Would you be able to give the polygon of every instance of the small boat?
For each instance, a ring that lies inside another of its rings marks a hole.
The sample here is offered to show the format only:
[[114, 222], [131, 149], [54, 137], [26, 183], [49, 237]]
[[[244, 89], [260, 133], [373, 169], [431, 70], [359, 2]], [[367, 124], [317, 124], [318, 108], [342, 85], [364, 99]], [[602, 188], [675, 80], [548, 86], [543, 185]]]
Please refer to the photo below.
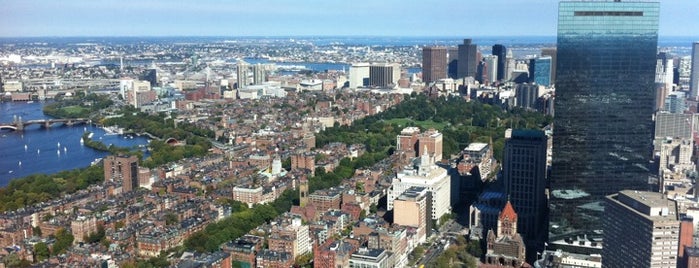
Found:
[[20, 160], [18, 163], [19, 166], [22, 166], [22, 162]]
[[57, 148], [58, 146], [60, 149], [61, 144], [60, 146], [60, 142], [58, 142], [57, 144]]
[[80, 143], [81, 145], [84, 144], [84, 140], [81, 136]]
[[15, 171], [11, 170], [7, 173], [11, 174]]
[[61, 153], [60, 150], [61, 149], [57, 150], [57, 154], [59, 157]]
[[40, 154], [40, 149], [37, 149], [37, 154]]
[[67, 147], [64, 147], [64, 153], [67, 153]]
[[26, 144], [24, 145], [25, 153], [28, 149], [28, 146]]

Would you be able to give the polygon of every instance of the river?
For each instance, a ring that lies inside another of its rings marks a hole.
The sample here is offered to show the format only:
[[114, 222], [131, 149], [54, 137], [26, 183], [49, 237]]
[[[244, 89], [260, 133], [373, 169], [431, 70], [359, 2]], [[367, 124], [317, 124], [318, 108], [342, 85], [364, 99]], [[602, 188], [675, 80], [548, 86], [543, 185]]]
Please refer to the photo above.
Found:
[[[62, 171], [85, 167], [89, 166], [95, 159], [107, 156], [108, 152], [99, 151], [83, 146], [80, 141], [84, 131], [94, 132], [92, 139], [100, 141], [107, 145], [113, 144], [122, 147], [128, 147], [147, 144], [146, 137], [114, 135], [108, 134], [101, 128], [95, 126], [85, 125], [65, 126], [59, 123], [47, 129], [42, 126], [36, 125], [27, 126], [24, 131], [18, 131], [0, 130], [0, 187], [4, 187], [13, 179], [39, 173], [50, 174]], [[12, 122], [14, 116], [21, 116], [23, 121], [34, 119], [50, 118], [42, 113], [43, 102], [28, 103], [24, 102], [0, 102], [0, 124]]]

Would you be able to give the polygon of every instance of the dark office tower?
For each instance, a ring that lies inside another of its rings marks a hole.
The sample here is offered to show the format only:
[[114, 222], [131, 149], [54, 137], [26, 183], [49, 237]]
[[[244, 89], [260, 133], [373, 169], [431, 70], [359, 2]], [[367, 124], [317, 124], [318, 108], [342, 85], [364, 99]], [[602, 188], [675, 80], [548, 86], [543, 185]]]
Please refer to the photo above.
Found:
[[656, 62], [659, 2], [603, 1], [564, 1], [559, 4], [557, 68], [552, 170], [550, 182], [550, 231], [553, 236], [548, 238], [553, 241], [563, 235], [578, 231], [602, 230], [600, 217], [604, 209], [603, 203], [604, 197], [622, 190], [647, 190], [649, 175], [648, 164], [651, 156], [652, 122], [654, 99], [654, 79]]
[[542, 48], [541, 52], [541, 56], [544, 57], [548, 56], [551, 57], [551, 76], [550, 80], [551, 84], [555, 84], [556, 76], [557, 53], [557, 48], [553, 47], [555, 48]]
[[158, 85], [157, 76], [157, 70], [155, 69], [148, 69], [144, 74], [142, 80], [147, 81], [150, 83], [151, 87], [155, 87]]
[[487, 83], [488, 77], [487, 79], [488, 67], [485, 61], [480, 61], [477, 66], [476, 70], [475, 79], [477, 81], [481, 84]]
[[697, 100], [699, 96], [699, 42], [694, 42], [692, 46], [692, 56], [691, 54], [692, 60], [690, 78], [690, 98], [693, 100]]
[[424, 47], [422, 53], [422, 59], [423, 81], [427, 83], [433, 82], [447, 77], [447, 47]]
[[500, 81], [505, 79], [505, 71], [507, 59], [506, 60], [507, 52], [506, 47], [500, 44], [496, 44], [492, 46], [492, 55], [494, 55], [498, 57], [497, 71], [497, 75], [496, 79], [491, 79], [494, 81]]
[[450, 78], [457, 78], [458, 55], [458, 47], [450, 47], [447, 49], [448, 55], [448, 65], [447, 70], [449, 79]]
[[512, 205], [519, 215], [518, 230], [523, 237], [527, 246], [527, 252], [532, 251], [528, 259], [536, 258], [536, 252], [541, 251], [547, 234], [545, 217], [547, 206], [545, 191], [546, 183], [546, 164], [547, 138], [542, 130], [514, 130], [511, 137], [505, 143], [503, 169], [503, 176], [506, 192]]
[[464, 39], [464, 43], [459, 45], [458, 45], [457, 78], [471, 77], [475, 77], [478, 62], [477, 55], [477, 45], [473, 44], [471, 39]]

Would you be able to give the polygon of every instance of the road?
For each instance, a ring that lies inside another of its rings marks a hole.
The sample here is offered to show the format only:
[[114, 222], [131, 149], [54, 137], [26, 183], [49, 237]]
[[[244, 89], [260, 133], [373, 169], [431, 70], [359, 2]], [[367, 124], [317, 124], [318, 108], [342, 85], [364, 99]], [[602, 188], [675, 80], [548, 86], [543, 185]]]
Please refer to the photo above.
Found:
[[427, 240], [429, 241], [433, 241], [426, 250], [424, 255], [417, 263], [417, 268], [421, 265], [425, 265], [425, 266], [443, 253], [445, 249], [445, 244], [447, 243], [451, 244], [453, 242], [455, 235], [463, 234], [464, 230], [463, 226], [453, 220], [449, 220], [444, 224], [440, 227], [438, 232], [434, 232]]

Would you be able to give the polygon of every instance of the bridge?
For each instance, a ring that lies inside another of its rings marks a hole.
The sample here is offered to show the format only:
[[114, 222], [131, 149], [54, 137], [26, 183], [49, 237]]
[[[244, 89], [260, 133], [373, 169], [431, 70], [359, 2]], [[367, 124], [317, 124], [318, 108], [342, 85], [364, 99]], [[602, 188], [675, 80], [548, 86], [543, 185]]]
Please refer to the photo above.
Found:
[[90, 119], [83, 118], [61, 119], [40, 119], [23, 121], [20, 117], [15, 116], [14, 121], [10, 123], [0, 123], [0, 130], [7, 129], [17, 131], [23, 131], [26, 126], [33, 125], [40, 125], [46, 128], [49, 128], [54, 125], [61, 123], [66, 126], [71, 126], [81, 124], [90, 124]]

